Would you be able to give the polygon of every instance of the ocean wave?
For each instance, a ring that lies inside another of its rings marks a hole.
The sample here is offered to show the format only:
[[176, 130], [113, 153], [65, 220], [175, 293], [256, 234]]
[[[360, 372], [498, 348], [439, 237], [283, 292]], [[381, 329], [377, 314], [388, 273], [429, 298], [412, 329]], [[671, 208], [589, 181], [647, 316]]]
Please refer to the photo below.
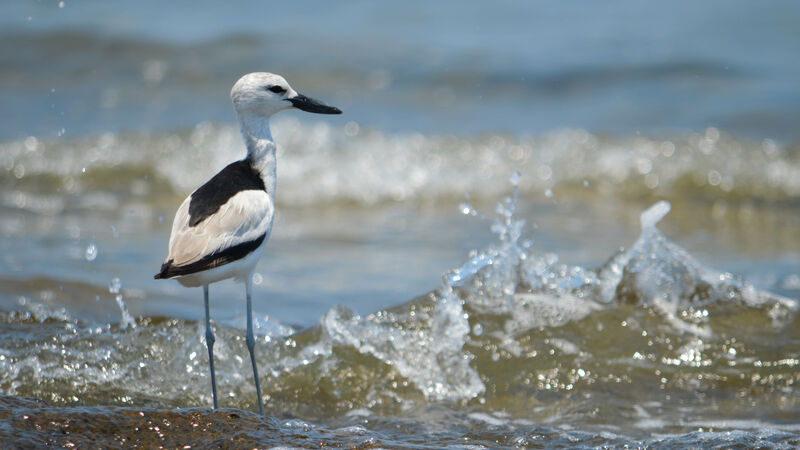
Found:
[[[688, 198], [719, 204], [766, 202], [791, 207], [800, 195], [800, 164], [797, 149], [780, 146], [769, 140], [757, 142], [735, 138], [711, 127], [704, 132], [664, 138], [598, 136], [582, 130], [562, 130], [535, 136], [488, 135], [475, 137], [391, 134], [361, 128], [352, 122], [339, 129], [326, 124], [287, 119], [275, 121], [274, 131], [279, 147], [279, 169], [278, 201], [284, 206], [369, 205], [402, 201], [434, 204], [459, 198], [467, 191], [475, 201], [486, 201], [503, 195], [503, 179], [514, 170], [523, 174], [519, 192], [530, 198], [610, 198], [647, 201], [660, 198], [677, 201]], [[40, 139], [33, 137], [0, 144], [0, 183], [4, 188], [3, 204], [15, 208], [24, 196], [26, 209], [59, 212], [91, 193], [107, 196], [112, 204], [134, 198], [150, 203], [162, 198], [165, 190], [177, 197], [184, 196], [226, 164], [245, 155], [236, 127], [203, 123], [191, 130], [158, 134], [105, 134], [91, 138], [63, 139]]]
[[[259, 334], [259, 365], [264, 368], [265, 404], [271, 409], [291, 411], [304, 417], [339, 417], [362, 408], [383, 416], [444, 403], [483, 414], [502, 410], [516, 418], [551, 423], [590, 423], [596, 413], [621, 427], [624, 423], [644, 423], [640, 410], [656, 406], [665, 423], [686, 422], [681, 401], [665, 401], [664, 394], [681, 398], [701, 391], [748, 397], [748, 408], [726, 410], [726, 420], [748, 417], [754, 404], [766, 420], [778, 420], [784, 410], [800, 406], [785, 396], [796, 388], [800, 355], [793, 343], [796, 338], [798, 301], [760, 291], [735, 276], [707, 268], [657, 230], [656, 224], [669, 210], [669, 203], [661, 202], [642, 213], [642, 233], [638, 240], [597, 269], [559, 263], [557, 255], [539, 254], [524, 238], [524, 221], [517, 215], [515, 194], [499, 204], [491, 228], [497, 240], [484, 249], [474, 251], [462, 265], [444, 274], [440, 288], [404, 304], [362, 317], [339, 305], [322, 317], [316, 326], [298, 331], [277, 325], [257, 327], [272, 332]], [[82, 322], [57, 309], [48, 317], [45, 308], [27, 306], [34, 316], [2, 313], [2, 323], [16, 329], [0, 338], [0, 388], [7, 394], [39, 398], [59, 405], [108, 404], [167, 407], [210, 404], [204, 345], [204, 330], [200, 323], [168, 318], [138, 318], [134, 327]], [[253, 393], [241, 330], [217, 324], [216, 367], [224, 404], [251, 409]], [[695, 413], [705, 420], [722, 415], [711, 405], [697, 405]], [[628, 401], [634, 398], [644, 406], [632, 408]], [[474, 209], [465, 204], [463, 210], [471, 215]], [[568, 403], [572, 412], [561, 411]]]

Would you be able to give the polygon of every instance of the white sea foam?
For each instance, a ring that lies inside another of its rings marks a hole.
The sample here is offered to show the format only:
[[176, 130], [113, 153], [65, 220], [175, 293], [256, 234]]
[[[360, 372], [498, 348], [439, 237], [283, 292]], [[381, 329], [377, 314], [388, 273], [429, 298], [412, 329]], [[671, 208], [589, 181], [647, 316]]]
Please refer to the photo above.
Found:
[[[365, 204], [405, 200], [422, 201], [452, 200], [469, 191], [482, 200], [501, 197], [509, 173], [521, 173], [516, 182], [520, 191], [541, 198], [544, 192], [551, 196], [576, 187], [605, 196], [640, 197], [643, 192], [667, 198], [691, 190], [721, 198], [758, 198], [777, 199], [800, 195], [800, 163], [780, 146], [737, 139], [720, 132], [711, 133], [714, 140], [713, 152], [708, 152], [708, 133], [687, 134], [664, 140], [640, 137], [600, 137], [582, 130], [560, 130], [533, 137], [494, 135], [474, 137], [423, 135], [416, 133], [391, 134], [362, 128], [356, 135], [323, 123], [306, 123], [290, 117], [276, 118], [274, 132], [279, 149], [279, 201], [285, 205], [317, 205], [343, 202]], [[202, 123], [190, 131], [157, 135], [109, 134], [86, 138], [36, 139], [35, 151], [28, 150], [31, 138], [0, 143], [0, 168], [12, 177], [23, 179], [46, 175], [61, 178], [63, 194], [92, 191], [84, 180], [108, 175], [108, 171], [141, 171], [141, 177], [155, 176], [182, 197], [230, 162], [245, 155], [237, 127]], [[45, 198], [39, 193], [20, 191], [31, 196], [33, 209], [58, 212], [64, 208], [64, 195]], [[136, 189], [147, 195], [153, 184], [147, 182]], [[2, 201], [12, 207], [18, 198], [6, 195]]]

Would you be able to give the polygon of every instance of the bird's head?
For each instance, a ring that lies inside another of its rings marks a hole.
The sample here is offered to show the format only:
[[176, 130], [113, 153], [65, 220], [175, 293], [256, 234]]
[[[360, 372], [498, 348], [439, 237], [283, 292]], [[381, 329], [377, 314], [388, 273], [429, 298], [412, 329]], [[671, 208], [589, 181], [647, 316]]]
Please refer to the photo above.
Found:
[[244, 75], [235, 83], [231, 91], [231, 99], [238, 114], [250, 116], [258, 116], [266, 118], [284, 109], [295, 108], [308, 112], [320, 114], [341, 114], [342, 111], [335, 107], [330, 106], [316, 100], [297, 93], [286, 81], [283, 77], [271, 73], [257, 72]]

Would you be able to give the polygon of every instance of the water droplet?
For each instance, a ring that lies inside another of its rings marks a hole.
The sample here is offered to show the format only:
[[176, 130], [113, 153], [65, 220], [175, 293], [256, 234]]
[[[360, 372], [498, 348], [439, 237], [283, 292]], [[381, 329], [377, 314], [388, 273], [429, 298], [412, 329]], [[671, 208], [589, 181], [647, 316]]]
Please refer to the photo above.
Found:
[[477, 213], [476, 212], [472, 206], [469, 203], [463, 202], [459, 205], [459, 209], [463, 215], [474, 215]]
[[514, 186], [518, 186], [520, 182], [521, 178], [521, 176], [520, 172], [516, 171], [515, 171], [510, 175], [509, 180], [509, 182]]
[[95, 260], [97, 256], [98, 252], [96, 245], [94, 243], [90, 243], [87, 247], [85, 251], [85, 259], [90, 262]]
[[713, 170], [713, 169], [708, 172], [707, 177], [708, 184], [712, 186], [716, 186], [720, 184], [722, 180], [722, 177], [720, 173], [716, 170]]
[[653, 165], [651, 160], [646, 158], [642, 158], [637, 160], [636, 165], [637, 170], [640, 174], [644, 175], [648, 174], [652, 171]]
[[543, 164], [537, 169], [537, 173], [541, 180], [549, 180], [552, 176], [553, 172], [550, 166], [545, 164]]
[[58, 4], [58, 6], [61, 10], [62, 9], [65, 7], [65, 3], [64, 1], [60, 1]]
[[[142, 75], [145, 81], [152, 83], [160, 83], [165, 77], [168, 66], [166, 62], [161, 60], [149, 60], [144, 63], [142, 70]], [[196, 139], [200, 136], [194, 138]]]
[[346, 135], [350, 137], [356, 136], [359, 132], [359, 126], [358, 122], [350, 121], [345, 126], [344, 130]]
[[259, 273], [254, 273], [253, 276], [252, 280], [255, 285], [259, 285], [262, 284], [263, 280], [263, 276]]
[[113, 294], [119, 294], [121, 289], [121, 282], [120, 278], [116, 277], [109, 282], [109, 292]]
[[27, 151], [31, 151], [32, 152], [37, 150], [39, 143], [37, 138], [33, 136], [30, 136], [24, 140], [24, 145]]
[[550, 189], [546, 189], [544, 195], [548, 198], [552, 198], [553, 196], [553, 191]]
[[653, 173], [648, 173], [644, 178], [644, 183], [646, 187], [650, 189], [654, 189], [658, 187], [659, 183], [659, 177], [657, 174]]

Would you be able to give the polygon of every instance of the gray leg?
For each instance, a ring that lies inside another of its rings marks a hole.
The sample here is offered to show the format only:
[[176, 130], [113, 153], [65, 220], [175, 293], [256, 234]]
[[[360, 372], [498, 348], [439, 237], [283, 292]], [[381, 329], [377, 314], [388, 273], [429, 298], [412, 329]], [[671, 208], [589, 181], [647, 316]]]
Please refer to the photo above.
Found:
[[210, 324], [209, 299], [209, 288], [208, 284], [203, 286], [205, 308], [206, 330], [206, 342], [208, 350], [213, 399], [213, 405], [214, 409], [218, 408], [217, 394], [216, 387], [213, 353], [213, 348], [215, 341], [215, 337], [212, 331]]
[[252, 276], [248, 276], [246, 283], [247, 316], [246, 344], [250, 354], [254, 376], [259, 408], [259, 413], [263, 415], [263, 404], [261, 394], [260, 384], [254, 351], [255, 345], [255, 341], [253, 333], [252, 314], [252, 303], [251, 299], [252, 283]]

